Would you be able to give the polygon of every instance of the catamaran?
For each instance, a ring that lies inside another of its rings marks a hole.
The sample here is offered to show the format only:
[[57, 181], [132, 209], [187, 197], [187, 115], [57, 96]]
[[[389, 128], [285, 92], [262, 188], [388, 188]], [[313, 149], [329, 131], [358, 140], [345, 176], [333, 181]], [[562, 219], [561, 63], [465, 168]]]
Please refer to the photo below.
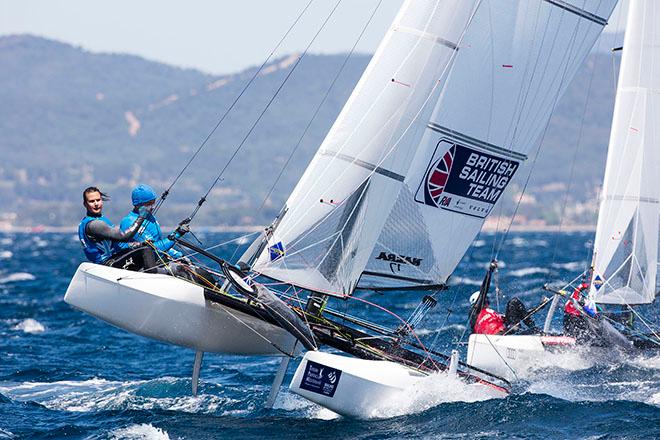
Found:
[[[217, 262], [222, 270], [208, 266], [204, 272], [190, 266], [190, 277], [182, 277], [85, 263], [78, 268], [64, 298], [71, 305], [128, 331], [196, 350], [192, 387], [197, 383], [203, 352], [283, 356], [269, 399], [271, 405], [287, 370], [289, 359], [306, 351], [291, 383], [291, 391], [343, 415], [362, 416], [370, 414], [370, 406], [401, 392], [425, 375], [447, 372], [503, 397], [510, 390], [505, 380], [425, 345], [414, 330], [436, 302], [434, 296], [447, 288], [447, 281], [481, 227], [540, 140], [556, 102], [601, 33], [615, 5], [615, 0], [583, 1], [578, 5], [561, 0], [508, 1], [466, 0], [406, 0], [355, 89], [274, 223], [248, 249], [236, 266], [180, 238], [178, 243]], [[364, 298], [365, 289], [392, 295], [401, 290], [418, 291], [423, 301], [407, 320]], [[355, 312], [371, 305], [384, 313], [383, 320], [372, 322], [344, 311], [350, 306]]]
[[[632, 306], [651, 304], [660, 290], [657, 277], [660, 213], [660, 186], [657, 182], [660, 165], [660, 133], [657, 128], [660, 104], [660, 33], [656, 30], [660, 19], [660, 6], [654, 0], [634, 0], [630, 2], [605, 173], [591, 267], [584, 277], [588, 282], [588, 302], [602, 307], [625, 306], [626, 313], [637, 318], [644, 329], [641, 333], [622, 326], [619, 332], [603, 313], [598, 321], [585, 314], [585, 318], [605, 340], [601, 338], [595, 341], [598, 345], [615, 346], [628, 351], [649, 347], [660, 348], [660, 338], [654, 329]], [[543, 335], [470, 335], [467, 362], [508, 377], [516, 373], [542, 366], [553, 353], [576, 350], [576, 338], [550, 333], [550, 325], [557, 302], [563, 297], [557, 291], [547, 317]]]

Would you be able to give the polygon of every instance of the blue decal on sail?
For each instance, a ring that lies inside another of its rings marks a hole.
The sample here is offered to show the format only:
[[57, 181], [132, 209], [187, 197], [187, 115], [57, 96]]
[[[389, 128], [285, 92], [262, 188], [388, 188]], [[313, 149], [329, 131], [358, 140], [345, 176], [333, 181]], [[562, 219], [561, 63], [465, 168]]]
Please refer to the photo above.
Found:
[[300, 387], [302, 389], [326, 396], [333, 397], [337, 388], [341, 375], [342, 371], [337, 369], [333, 368], [308, 360], [301, 382]]
[[598, 275], [597, 274], [593, 281], [593, 285], [594, 287], [597, 291], [602, 287], [603, 283], [603, 282], [602, 278]]
[[270, 260], [275, 261], [283, 257], [285, 253], [284, 247], [282, 243], [283, 242], [279, 242], [274, 245], [269, 247]]

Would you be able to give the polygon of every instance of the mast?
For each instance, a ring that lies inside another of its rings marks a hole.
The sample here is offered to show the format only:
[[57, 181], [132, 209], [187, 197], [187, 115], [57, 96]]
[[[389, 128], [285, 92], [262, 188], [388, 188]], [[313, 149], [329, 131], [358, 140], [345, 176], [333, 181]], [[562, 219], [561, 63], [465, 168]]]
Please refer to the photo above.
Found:
[[658, 123], [660, 116], [660, 20], [660, 4], [652, 0], [635, 0], [630, 2], [618, 83], [594, 248], [592, 282], [589, 295], [597, 302], [607, 304], [641, 304], [653, 302], [658, 288], [657, 274], [660, 216], [660, 130]]

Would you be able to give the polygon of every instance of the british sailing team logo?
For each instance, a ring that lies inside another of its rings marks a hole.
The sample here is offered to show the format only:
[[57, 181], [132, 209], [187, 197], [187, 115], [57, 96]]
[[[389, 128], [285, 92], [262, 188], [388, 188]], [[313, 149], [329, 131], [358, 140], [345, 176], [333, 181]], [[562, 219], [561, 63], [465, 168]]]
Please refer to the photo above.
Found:
[[450, 199], [443, 195], [444, 190], [450, 175], [456, 151], [455, 143], [447, 152], [428, 168], [426, 175], [423, 182], [423, 197], [424, 203], [430, 206], [437, 207], [447, 205]]
[[441, 138], [438, 143], [429, 162], [425, 172], [421, 177], [418, 189], [413, 199], [419, 203], [431, 207], [480, 218], [486, 218], [512, 178], [519, 165], [518, 161], [508, 157], [484, 151], [473, 146], [467, 146], [448, 138]]

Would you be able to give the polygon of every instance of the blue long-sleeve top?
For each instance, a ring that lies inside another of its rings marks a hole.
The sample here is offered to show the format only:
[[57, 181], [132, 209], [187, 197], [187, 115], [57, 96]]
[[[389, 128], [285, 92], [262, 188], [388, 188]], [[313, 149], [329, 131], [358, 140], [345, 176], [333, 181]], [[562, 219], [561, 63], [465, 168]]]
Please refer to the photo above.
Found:
[[[174, 258], [180, 258], [184, 255], [175, 249], [171, 248], [176, 244], [171, 240], [162, 234], [161, 228], [155, 217], [150, 212], [145, 219], [141, 227], [133, 238], [134, 241], [143, 242], [148, 240], [152, 242], [156, 249], [166, 253]], [[126, 216], [122, 220], [120, 224], [120, 229], [123, 231], [128, 228], [134, 223], [138, 216], [137, 212], [133, 210]]]

